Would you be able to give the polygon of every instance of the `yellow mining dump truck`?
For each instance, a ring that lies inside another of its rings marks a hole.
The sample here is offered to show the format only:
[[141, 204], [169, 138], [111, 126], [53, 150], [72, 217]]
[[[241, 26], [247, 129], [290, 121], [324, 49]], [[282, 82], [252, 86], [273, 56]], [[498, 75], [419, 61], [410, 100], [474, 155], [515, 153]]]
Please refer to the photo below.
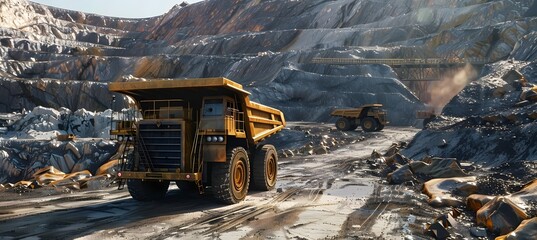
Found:
[[267, 190], [274, 189], [276, 182], [278, 156], [274, 146], [260, 144], [263, 140], [284, 128], [285, 124], [284, 115], [279, 110], [250, 101], [249, 97], [250, 93], [244, 90], [241, 85], [225, 78], [201, 78], [197, 79], [153, 80], [147, 81], [111, 83], [108, 87], [110, 91], [124, 94], [135, 100], [143, 120], [132, 122], [119, 123], [111, 133], [124, 141], [131, 141], [132, 154], [125, 153], [118, 176], [126, 181], [129, 192], [134, 199], [142, 201], [156, 200], [164, 197], [168, 189], [170, 181], [175, 181], [181, 190], [198, 190], [202, 193], [205, 188], [210, 188], [216, 198], [226, 203], [238, 203], [246, 197], [248, 189]]
[[354, 130], [360, 125], [364, 131], [369, 132], [377, 131], [381, 131], [387, 123], [387, 112], [382, 109], [383, 104], [368, 104], [362, 106], [358, 108], [344, 109], [336, 109], [332, 111], [331, 116], [339, 117], [336, 121], [336, 129], [343, 131], [350, 131]]

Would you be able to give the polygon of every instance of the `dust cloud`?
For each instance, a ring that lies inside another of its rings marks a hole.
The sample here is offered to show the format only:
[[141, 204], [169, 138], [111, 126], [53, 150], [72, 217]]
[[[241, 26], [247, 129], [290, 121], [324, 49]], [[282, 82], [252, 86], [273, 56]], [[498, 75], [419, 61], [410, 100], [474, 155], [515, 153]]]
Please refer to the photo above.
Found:
[[429, 105], [433, 108], [435, 113], [440, 113], [446, 104], [457, 94], [471, 81], [477, 77], [477, 72], [472, 65], [468, 64], [466, 66], [460, 69], [449, 74], [444, 75], [441, 80], [433, 83], [429, 86], [428, 91], [430, 95], [431, 99]]

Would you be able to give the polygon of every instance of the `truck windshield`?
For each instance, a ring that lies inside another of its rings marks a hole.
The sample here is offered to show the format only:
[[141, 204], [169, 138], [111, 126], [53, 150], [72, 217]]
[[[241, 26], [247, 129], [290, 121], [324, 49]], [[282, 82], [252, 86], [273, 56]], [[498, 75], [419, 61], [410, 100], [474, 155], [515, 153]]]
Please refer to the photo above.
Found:
[[203, 112], [203, 116], [219, 116], [223, 115], [223, 100], [221, 99], [208, 99], [210, 100], [205, 100], [205, 102]]

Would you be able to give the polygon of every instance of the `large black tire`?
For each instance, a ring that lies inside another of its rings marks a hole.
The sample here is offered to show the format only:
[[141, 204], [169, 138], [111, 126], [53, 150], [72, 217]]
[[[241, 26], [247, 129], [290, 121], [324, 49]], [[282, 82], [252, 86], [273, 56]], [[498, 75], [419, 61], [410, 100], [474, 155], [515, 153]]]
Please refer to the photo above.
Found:
[[336, 121], [336, 128], [341, 131], [348, 131], [352, 129], [352, 127], [353, 123], [352, 123], [351, 119], [342, 117]]
[[365, 117], [361, 122], [361, 126], [363, 130], [363, 131], [367, 132], [371, 132], [376, 131], [377, 127], [377, 120], [372, 117]]
[[220, 201], [227, 204], [232, 204], [237, 203], [245, 199], [246, 195], [247, 195], [250, 181], [250, 164], [246, 150], [240, 146], [230, 151], [228, 151], [226, 163], [214, 163], [212, 166], [212, 173], [211, 178], [214, 197]]
[[127, 182], [128, 190], [133, 199], [140, 201], [151, 201], [160, 200], [164, 198], [168, 190], [169, 185], [169, 181], [161, 181], [147, 180], [143, 181], [139, 179], [128, 179]]
[[277, 152], [274, 146], [267, 144], [257, 149], [254, 156], [253, 160], [250, 165], [251, 165], [251, 184], [250, 188], [257, 190], [266, 191], [274, 189], [275, 185], [276, 185], [277, 173], [278, 157]]

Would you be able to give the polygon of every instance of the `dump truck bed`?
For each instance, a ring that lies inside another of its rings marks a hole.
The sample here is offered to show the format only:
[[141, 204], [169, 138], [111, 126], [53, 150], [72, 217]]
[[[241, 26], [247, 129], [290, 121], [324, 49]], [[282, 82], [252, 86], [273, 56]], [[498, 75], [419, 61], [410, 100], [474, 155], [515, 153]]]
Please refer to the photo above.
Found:
[[361, 112], [362, 112], [362, 108], [353, 108], [351, 109], [336, 109], [332, 111], [330, 115], [332, 116], [339, 117], [343, 117], [358, 118]]
[[363, 109], [371, 107], [377, 107], [379, 108], [384, 106], [381, 104], [366, 104], [356, 108], [340, 109], [336, 109], [332, 111], [330, 115], [333, 116], [338, 117], [357, 118], [358, 118], [363, 110]]
[[285, 120], [282, 112], [274, 108], [250, 101], [249, 98], [250, 93], [243, 89], [242, 85], [225, 78], [221, 77], [217, 78], [179, 79], [154, 79], [146, 81], [126, 82], [122, 82], [110, 83], [109, 88], [110, 91], [121, 93], [129, 96], [138, 102], [146, 100], [182, 99], [201, 104], [201, 96], [228, 96], [237, 100], [237, 102], [243, 106], [245, 117], [246, 131], [246, 135], [251, 143], [256, 144], [271, 135], [276, 133], [285, 127]]

